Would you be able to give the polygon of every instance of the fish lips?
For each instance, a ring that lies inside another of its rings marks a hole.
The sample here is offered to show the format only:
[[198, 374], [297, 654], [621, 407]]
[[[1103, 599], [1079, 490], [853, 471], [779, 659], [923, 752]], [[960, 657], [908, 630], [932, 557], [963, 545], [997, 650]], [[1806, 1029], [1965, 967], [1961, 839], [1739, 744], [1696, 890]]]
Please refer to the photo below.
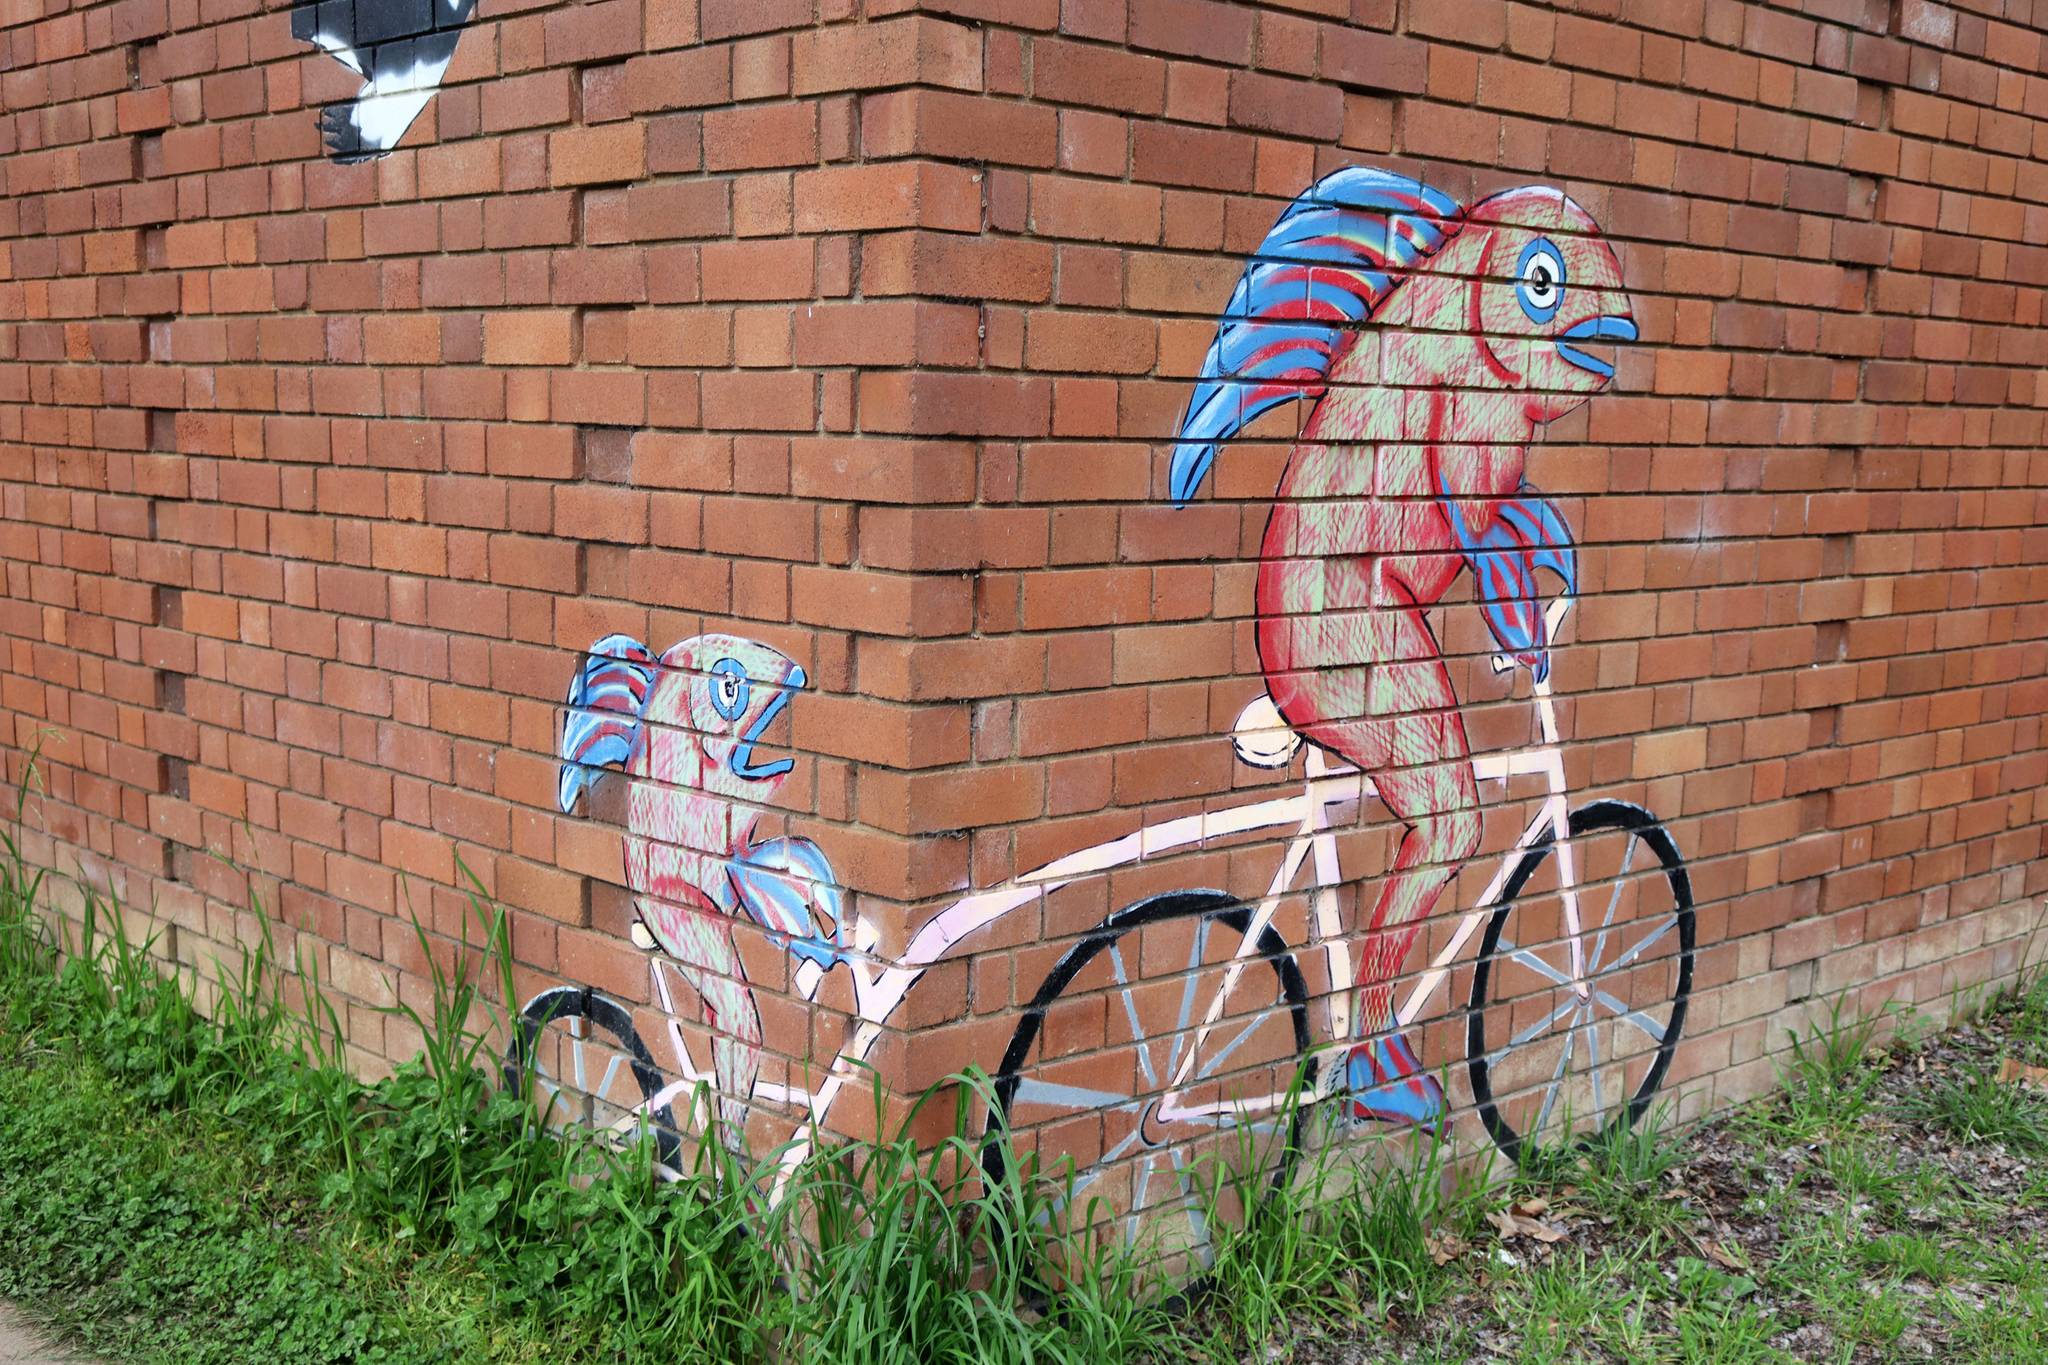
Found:
[[1584, 350], [1573, 342], [1632, 342], [1638, 338], [1638, 330], [1631, 318], [1623, 315], [1603, 315], [1586, 319], [1557, 336], [1553, 343], [1561, 357], [1571, 364], [1603, 378], [1611, 378], [1615, 371], [1612, 364]]
[[788, 756], [761, 763], [754, 762], [754, 746], [766, 729], [787, 705], [794, 692], [806, 686], [807, 678], [801, 666], [793, 666], [785, 685], [765, 707], [752, 725], [742, 734], [731, 755], [728, 766], [734, 775], [747, 780], [764, 780], [787, 773], [794, 768], [794, 759]]

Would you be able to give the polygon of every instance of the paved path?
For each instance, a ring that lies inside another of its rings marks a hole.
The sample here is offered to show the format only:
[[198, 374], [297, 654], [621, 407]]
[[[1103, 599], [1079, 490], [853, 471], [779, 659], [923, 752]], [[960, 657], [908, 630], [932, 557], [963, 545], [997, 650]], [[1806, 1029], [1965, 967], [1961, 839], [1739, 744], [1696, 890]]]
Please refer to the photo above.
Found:
[[90, 1365], [88, 1358], [67, 1352], [52, 1346], [41, 1332], [35, 1329], [10, 1305], [0, 1302], [0, 1365]]

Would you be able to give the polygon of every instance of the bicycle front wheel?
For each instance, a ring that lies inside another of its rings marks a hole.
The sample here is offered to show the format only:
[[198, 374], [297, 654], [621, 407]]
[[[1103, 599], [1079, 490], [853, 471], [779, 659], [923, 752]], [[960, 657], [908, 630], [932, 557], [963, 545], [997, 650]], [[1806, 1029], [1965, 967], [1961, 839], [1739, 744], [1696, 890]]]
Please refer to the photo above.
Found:
[[672, 1173], [679, 1167], [681, 1141], [670, 1105], [651, 1103], [664, 1088], [664, 1079], [625, 1005], [585, 988], [561, 986], [538, 994], [521, 1012], [504, 1063], [505, 1084], [514, 1093], [529, 1093], [540, 1125], [554, 1132], [580, 1130], [601, 1144], [623, 1152], [647, 1142], [660, 1171]]
[[[1625, 801], [1592, 802], [1569, 815], [1572, 876], [1565, 879], [1554, 839], [1546, 838], [1527, 849], [1496, 901], [1475, 965], [1467, 1035], [1469, 1072], [1476, 1105], [1489, 1134], [1505, 1155], [1526, 1165], [1541, 1154], [1578, 1147], [1639, 1120], [1664, 1080], [1684, 1025], [1692, 980], [1696, 929], [1690, 880], [1674, 840], [1649, 812]], [[1573, 888], [1580, 932], [1571, 934], [1566, 887]]]
[[1268, 925], [1248, 947], [1252, 910], [1220, 891], [1179, 891], [1152, 897], [1113, 915], [1059, 960], [1023, 1015], [997, 1075], [984, 1161], [993, 1180], [1003, 1180], [1012, 1153], [1040, 1175], [1055, 1178], [1072, 1161], [1053, 1204], [1066, 1229], [1116, 1237], [1151, 1254], [1210, 1265], [1217, 1236], [1247, 1220], [1288, 1175], [1298, 1148], [1309, 1034], [1306, 983], [1283, 938]]

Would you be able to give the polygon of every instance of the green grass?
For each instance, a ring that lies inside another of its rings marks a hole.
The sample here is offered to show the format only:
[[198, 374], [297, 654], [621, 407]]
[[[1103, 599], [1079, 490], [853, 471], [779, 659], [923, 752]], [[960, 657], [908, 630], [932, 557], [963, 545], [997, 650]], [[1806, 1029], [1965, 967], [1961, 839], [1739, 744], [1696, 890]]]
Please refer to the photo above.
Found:
[[[258, 943], [218, 981], [209, 1018], [128, 932], [122, 908], [86, 894], [84, 919], [61, 945], [32, 908], [52, 889], [0, 829], [0, 1239], [0, 1290], [105, 1358], [127, 1362], [817, 1362], [821, 1365], [1134, 1364], [1312, 1359], [1718, 1362], [1908, 1358], [1931, 1332], [1944, 1359], [2048, 1361], [2048, 1254], [2038, 1218], [2015, 1231], [2015, 1212], [2048, 1207], [2048, 1110], [2035, 1092], [1997, 1079], [1992, 1055], [1901, 1090], [1874, 1022], [1831, 1010], [1788, 1047], [1781, 1092], [1716, 1129], [1748, 1192], [1740, 1214], [1772, 1228], [1767, 1252], [1751, 1255], [1696, 1204], [1689, 1176], [1700, 1142], [1669, 1132], [1667, 1110], [1518, 1173], [1456, 1166], [1430, 1141], [1361, 1150], [1313, 1135], [1296, 1176], [1240, 1224], [1220, 1216], [1253, 1150], [1197, 1171], [1218, 1237], [1197, 1293], [1186, 1294], [1123, 1245], [1068, 1226], [1069, 1176], [1006, 1155], [991, 1183], [966, 1117], [988, 1107], [987, 1079], [963, 1075], [919, 1103], [955, 1105], [951, 1139], [924, 1150], [915, 1111], [889, 1138], [819, 1147], [772, 1208], [760, 1196], [764, 1178], [707, 1141], [699, 1167], [674, 1184], [654, 1181], [647, 1156], [539, 1130], [528, 1097], [498, 1088], [496, 1047], [511, 989], [503, 922], [479, 895], [460, 951], [420, 940], [432, 972], [425, 1006], [395, 1009], [427, 1041], [422, 1055], [372, 1085], [348, 1073], [317, 978]], [[2022, 1059], [2048, 1050], [2048, 975], [1984, 1005]], [[2010, 1155], [2000, 1196], [1943, 1164], [1900, 1156], [1906, 1126], [1968, 1153], [1995, 1143]], [[1500, 1238], [1488, 1214], [1535, 1203], [1572, 1232], [1555, 1245]], [[301, 986], [312, 1015], [286, 1006], [285, 980]]]
[[1846, 998], [1838, 996], [1830, 1005], [1825, 1019], [1817, 1019], [1807, 1033], [1791, 1035], [1787, 1055], [1779, 1067], [1781, 1094], [1779, 1102], [1753, 1112], [1753, 1119], [1775, 1126], [1783, 1135], [1803, 1140], [1823, 1139], [1853, 1127], [1870, 1112], [1879, 1072], [1873, 1064], [1873, 1043], [1882, 1020], [1881, 1016], [1855, 1017], [1846, 1014]]
[[1999, 1143], [2015, 1151], [2031, 1154], [2048, 1152], [2048, 1103], [2029, 1088], [2001, 1080], [1991, 1071], [1980, 1071], [1961, 1077], [1942, 1079], [1909, 1109], [1913, 1116], [1940, 1128], [1962, 1143]]
[[1422, 1139], [1401, 1159], [1387, 1160], [1379, 1152], [1344, 1160], [1338, 1147], [1321, 1147], [1295, 1179], [1269, 1197], [1254, 1219], [1220, 1237], [1191, 1318], [1183, 1327], [1203, 1358], [1232, 1360], [1269, 1350], [1305, 1326], [1339, 1334], [1348, 1325], [1400, 1316], [1421, 1317], [1449, 1287], [1451, 1278], [1432, 1258], [1431, 1231], [1475, 1224], [1483, 1203], [1483, 1177], [1446, 1171], [1441, 1144]]
[[[491, 1023], [510, 993], [501, 919], [479, 899], [465, 952], [434, 954], [429, 1008], [398, 1007], [427, 1039], [422, 1055], [373, 1085], [347, 1072], [315, 979], [313, 1020], [291, 1013], [266, 941], [220, 980], [217, 1017], [205, 1018], [125, 926], [122, 909], [86, 892], [83, 925], [60, 944], [32, 905], [48, 886], [0, 835], [0, 1235], [23, 1253], [0, 1259], [0, 1289], [104, 1355], [124, 1361], [750, 1361], [768, 1358], [874, 1362], [1122, 1361], [1174, 1335], [1165, 1295], [1132, 1257], [1066, 1232], [1057, 1213], [1058, 1182], [1010, 1160], [1012, 1178], [993, 1188], [980, 1178], [978, 1138], [922, 1152], [908, 1138], [828, 1148], [798, 1171], [786, 1200], [765, 1212], [757, 1173], [736, 1168], [711, 1141], [702, 1167], [674, 1185], [655, 1182], [646, 1157], [542, 1130], [526, 1097], [497, 1087]], [[985, 1082], [966, 1077], [955, 1090], [962, 1111], [988, 1102]]]
[[[8, 1230], [9, 1254], [0, 1260], [0, 1293], [27, 1301], [94, 1351], [122, 1360], [315, 1362], [357, 1360], [546, 1359], [545, 1336], [494, 1309], [491, 1284], [453, 1257], [420, 1262], [387, 1237], [358, 1235], [323, 1208], [300, 1172], [235, 1125], [139, 1109], [129, 1087], [86, 1058], [50, 1055], [34, 1066], [15, 1055], [0, 1070], [0, 1226]], [[425, 1341], [407, 1325], [423, 1318], [438, 1325]]]

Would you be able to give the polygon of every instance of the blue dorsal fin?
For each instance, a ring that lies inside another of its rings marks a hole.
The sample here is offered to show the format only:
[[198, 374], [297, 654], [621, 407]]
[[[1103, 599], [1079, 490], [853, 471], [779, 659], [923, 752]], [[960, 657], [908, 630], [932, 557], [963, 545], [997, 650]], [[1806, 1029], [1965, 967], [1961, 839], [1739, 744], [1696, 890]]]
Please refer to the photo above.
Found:
[[1327, 175], [1297, 197], [1282, 213], [1251, 260], [1229, 300], [1175, 438], [1169, 484], [1171, 501], [1184, 506], [1199, 490], [1220, 446], [1263, 413], [1279, 405], [1319, 395], [1332, 365], [1347, 346], [1351, 330], [1374, 315], [1418, 261], [1434, 253], [1458, 228], [1463, 209], [1454, 199], [1418, 181], [1375, 168], [1348, 167]]

